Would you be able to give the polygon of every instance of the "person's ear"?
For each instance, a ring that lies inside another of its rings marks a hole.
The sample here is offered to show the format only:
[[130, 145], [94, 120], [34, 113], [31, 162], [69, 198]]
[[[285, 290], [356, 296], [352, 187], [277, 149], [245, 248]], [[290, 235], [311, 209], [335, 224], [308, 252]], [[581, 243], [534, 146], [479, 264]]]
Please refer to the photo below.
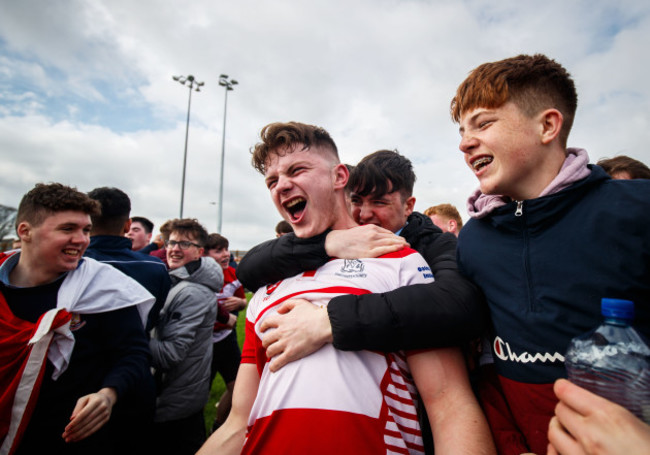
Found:
[[449, 232], [455, 232], [457, 227], [457, 223], [454, 219], [450, 219], [448, 222]]
[[334, 189], [345, 188], [349, 178], [349, 172], [348, 167], [343, 164], [338, 164], [334, 167], [333, 171], [334, 185]]
[[27, 221], [23, 221], [18, 225], [16, 230], [17, 234], [21, 241], [27, 243], [31, 241], [33, 232], [33, 228], [31, 224]]
[[407, 217], [412, 213], [414, 209], [414, 205], [417, 199], [413, 196], [411, 196], [405, 200], [405, 213]]
[[563, 123], [563, 115], [558, 109], [548, 109], [540, 114], [541, 128], [541, 140], [542, 144], [548, 144], [554, 140], [559, 136]]
[[124, 227], [123, 228], [123, 234], [127, 234], [129, 232], [132, 222], [133, 221], [129, 218], [125, 223]]
[[31, 243], [34, 232], [34, 227], [27, 221], [21, 221], [16, 228], [16, 233], [21, 242], [26, 243]]

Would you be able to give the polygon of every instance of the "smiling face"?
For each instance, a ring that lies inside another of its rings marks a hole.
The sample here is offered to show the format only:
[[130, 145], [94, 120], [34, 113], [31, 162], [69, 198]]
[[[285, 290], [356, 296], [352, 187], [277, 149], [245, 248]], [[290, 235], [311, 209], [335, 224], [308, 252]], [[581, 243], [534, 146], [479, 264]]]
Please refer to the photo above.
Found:
[[305, 149], [303, 144], [297, 144], [290, 150], [280, 150], [271, 154], [266, 164], [265, 181], [277, 210], [283, 218], [291, 224], [296, 235], [302, 238], [312, 237], [323, 232], [328, 228], [347, 228], [354, 225], [346, 209], [343, 192], [348, 176], [347, 168], [339, 163], [335, 156], [327, 150], [321, 150], [316, 145]]
[[196, 246], [196, 240], [191, 236], [174, 231], [169, 236], [170, 242], [189, 242], [192, 244], [184, 251], [179, 244], [169, 245], [166, 247], [166, 251], [168, 266], [170, 270], [174, 270], [200, 258], [203, 254], [204, 248]]
[[415, 200], [413, 196], [404, 199], [403, 195], [398, 191], [387, 193], [382, 196], [369, 195], [361, 196], [353, 191], [350, 195], [352, 214], [355, 221], [360, 224], [373, 224], [395, 232], [399, 231], [406, 223], [408, 217], [413, 211]]
[[550, 150], [545, 145], [549, 143], [546, 121], [546, 111], [530, 117], [523, 113], [519, 107], [512, 102], [507, 102], [498, 108], [477, 108], [463, 113], [460, 119], [460, 132], [461, 136], [460, 149], [464, 154], [465, 161], [479, 180], [481, 190], [484, 194], [503, 195], [516, 200], [530, 199], [538, 196], [557, 174], [564, 159], [564, 152], [557, 148]]
[[27, 261], [30, 272], [37, 277], [33, 284], [40, 284], [51, 282], [63, 273], [76, 269], [78, 264], [90, 242], [91, 219], [89, 215], [83, 212], [73, 211], [63, 211], [54, 213], [46, 217], [40, 225], [34, 226], [26, 221], [19, 223], [17, 231], [21, 239], [23, 258]]

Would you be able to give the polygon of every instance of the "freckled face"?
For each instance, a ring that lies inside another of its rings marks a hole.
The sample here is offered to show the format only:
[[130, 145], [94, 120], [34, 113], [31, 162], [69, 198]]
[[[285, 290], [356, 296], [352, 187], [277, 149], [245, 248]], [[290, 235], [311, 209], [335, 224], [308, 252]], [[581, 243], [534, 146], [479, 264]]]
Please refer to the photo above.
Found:
[[478, 179], [482, 193], [504, 195], [517, 200], [528, 199], [536, 196], [529, 182], [536, 180], [537, 172], [545, 158], [540, 147], [540, 125], [537, 118], [528, 116], [510, 100], [499, 108], [477, 108], [462, 114], [460, 121], [461, 140], [459, 148], [464, 154], [465, 161]]

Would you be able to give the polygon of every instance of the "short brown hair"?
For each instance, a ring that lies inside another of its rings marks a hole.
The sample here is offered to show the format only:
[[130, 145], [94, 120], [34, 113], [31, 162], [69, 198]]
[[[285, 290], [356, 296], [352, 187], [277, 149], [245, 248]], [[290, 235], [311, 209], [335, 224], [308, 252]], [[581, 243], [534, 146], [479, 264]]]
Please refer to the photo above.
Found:
[[174, 232], [193, 238], [196, 243], [203, 247], [205, 246], [208, 240], [208, 231], [199, 223], [197, 219], [183, 218], [185, 219], [174, 219], [171, 224], [170, 229], [170, 235]]
[[572, 126], [577, 105], [577, 95], [574, 82], [568, 72], [557, 62], [541, 54], [521, 55], [496, 62], [485, 63], [475, 68], [458, 88], [450, 107], [452, 118], [457, 124], [464, 113], [477, 108], [497, 108], [509, 101], [513, 102], [527, 115], [531, 117], [545, 109], [552, 108], [558, 109], [563, 114], [563, 123], [559, 138], [563, 147], [565, 147]]
[[229, 243], [228, 239], [224, 237], [217, 233], [210, 233], [207, 241], [205, 244], [205, 251], [215, 249], [226, 249], [229, 247]]
[[446, 218], [455, 220], [457, 222], [458, 230], [462, 229], [463, 222], [459, 212], [453, 205], [444, 203], [446, 204], [441, 204], [427, 208], [424, 212], [424, 215], [428, 216], [435, 215], [440, 215], [446, 217]]
[[179, 220], [177, 219], [169, 219], [162, 224], [159, 229], [161, 236], [164, 240], [169, 240], [169, 237], [171, 233], [171, 227], [175, 221]]
[[611, 158], [604, 158], [598, 161], [597, 165], [601, 166], [610, 176], [621, 172], [625, 172], [629, 174], [630, 178], [635, 179], [650, 179], [650, 168], [642, 162], [628, 156], [622, 155]]
[[98, 216], [101, 212], [100, 203], [74, 188], [58, 183], [37, 183], [34, 188], [24, 195], [19, 205], [16, 217], [16, 229], [22, 221], [28, 222], [33, 226], [40, 226], [47, 217], [55, 213], [66, 211], [73, 211], [82, 212], [91, 216]]
[[266, 171], [267, 162], [271, 154], [289, 153], [293, 152], [292, 148], [298, 145], [302, 145], [302, 150], [306, 150], [313, 146], [323, 148], [332, 152], [338, 161], [338, 150], [333, 140], [325, 129], [316, 126], [295, 122], [290, 122], [284, 123], [276, 122], [265, 126], [261, 131], [260, 136], [262, 141], [256, 144], [251, 150], [252, 156], [252, 165], [257, 171], [264, 175]]

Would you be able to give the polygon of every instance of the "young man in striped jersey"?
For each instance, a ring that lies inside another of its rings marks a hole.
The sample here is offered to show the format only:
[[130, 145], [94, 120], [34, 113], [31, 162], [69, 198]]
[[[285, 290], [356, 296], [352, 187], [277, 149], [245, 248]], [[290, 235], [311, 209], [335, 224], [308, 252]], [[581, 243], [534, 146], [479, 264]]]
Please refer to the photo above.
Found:
[[[245, 343], [234, 393], [232, 411], [226, 423], [212, 436], [199, 453], [332, 453], [339, 450], [348, 453], [423, 453], [424, 447], [417, 412], [420, 402], [428, 412], [438, 453], [494, 453], [487, 425], [471, 390], [460, 351], [454, 348], [411, 352], [380, 353], [371, 351], [344, 352], [336, 349], [330, 344], [276, 372], [271, 372], [262, 342], [261, 325], [283, 301], [298, 296], [322, 308], [335, 295], [390, 291], [400, 286], [431, 281], [430, 269], [420, 255], [413, 250], [405, 248], [398, 252], [371, 259], [333, 260], [315, 270], [303, 273], [260, 289], [249, 303]], [[336, 146], [327, 132], [321, 128], [292, 122], [270, 124], [261, 131], [262, 142], [255, 146], [252, 163], [264, 176], [272, 198], [280, 214], [291, 223], [298, 238], [308, 238], [330, 229], [346, 229], [357, 226], [346, 207], [344, 190], [349, 176], [347, 167], [339, 162]]]

